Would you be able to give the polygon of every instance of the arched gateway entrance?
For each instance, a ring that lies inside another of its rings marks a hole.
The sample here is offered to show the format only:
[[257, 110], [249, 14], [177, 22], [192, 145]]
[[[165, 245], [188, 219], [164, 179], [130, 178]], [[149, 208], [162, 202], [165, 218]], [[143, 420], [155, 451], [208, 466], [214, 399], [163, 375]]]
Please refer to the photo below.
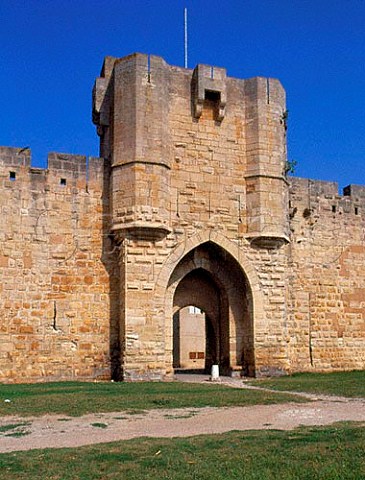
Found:
[[[205, 324], [204, 328], [205, 340], [203, 351], [195, 351], [192, 345], [189, 355], [204, 358], [203, 367], [210, 372], [211, 364], [219, 364], [221, 373], [227, 375], [236, 371], [246, 375], [253, 376], [255, 372], [253, 334], [253, 306], [251, 289], [246, 276], [237, 261], [225, 250], [212, 242], [206, 242], [196, 247], [183, 257], [174, 269], [169, 281], [169, 289], [171, 294], [173, 319], [172, 346], [172, 362], [175, 369], [181, 367], [182, 349], [180, 334], [180, 323], [182, 319], [182, 313], [189, 307], [197, 308], [204, 316]], [[185, 348], [189, 348], [189, 338], [184, 339]], [[190, 315], [188, 321], [194, 322], [194, 315]], [[190, 331], [194, 331], [194, 325], [190, 325]]]

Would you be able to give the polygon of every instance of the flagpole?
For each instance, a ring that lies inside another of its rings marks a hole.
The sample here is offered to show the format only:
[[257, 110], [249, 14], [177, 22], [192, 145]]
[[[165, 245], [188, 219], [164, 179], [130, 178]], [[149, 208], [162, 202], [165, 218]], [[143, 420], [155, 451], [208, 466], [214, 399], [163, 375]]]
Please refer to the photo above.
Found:
[[184, 67], [187, 68], [188, 68], [188, 38], [187, 19], [187, 9], [185, 6], [184, 11]]

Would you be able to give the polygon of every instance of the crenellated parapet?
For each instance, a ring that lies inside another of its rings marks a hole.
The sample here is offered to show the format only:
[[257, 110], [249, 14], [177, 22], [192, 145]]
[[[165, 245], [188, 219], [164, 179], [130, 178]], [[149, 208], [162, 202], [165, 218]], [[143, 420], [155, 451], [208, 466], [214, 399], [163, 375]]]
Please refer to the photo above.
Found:
[[56, 188], [60, 191], [67, 191], [71, 188], [84, 191], [90, 188], [103, 188], [103, 184], [104, 172], [106, 163], [104, 159], [97, 157], [89, 157], [78, 155], [51, 152], [48, 155], [46, 168], [31, 167], [31, 149], [28, 147], [24, 148], [18, 147], [0, 147], [0, 177], [5, 187], [16, 189], [27, 184], [34, 190], [39, 190], [39, 193], [48, 191], [52, 188]]
[[289, 214], [291, 219], [291, 223], [295, 222], [299, 217], [317, 223], [320, 219], [324, 221], [329, 218], [334, 219], [338, 226], [345, 223], [349, 217], [360, 222], [365, 218], [365, 186], [351, 184], [343, 188], [341, 195], [339, 192], [339, 186], [337, 182], [333, 182], [294, 177], [289, 177], [290, 190], [289, 201]]

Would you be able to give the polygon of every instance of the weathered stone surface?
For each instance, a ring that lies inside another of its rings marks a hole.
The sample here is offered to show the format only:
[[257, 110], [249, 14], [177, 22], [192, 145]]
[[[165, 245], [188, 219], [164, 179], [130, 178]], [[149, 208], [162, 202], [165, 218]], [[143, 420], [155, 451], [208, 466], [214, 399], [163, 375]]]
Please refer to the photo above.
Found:
[[179, 363], [175, 328], [181, 311], [191, 304], [205, 312], [205, 352], [199, 342], [192, 350], [185, 336], [180, 364], [209, 367], [218, 362], [223, 373], [258, 375], [282, 374], [290, 371], [365, 368], [365, 187], [351, 185], [339, 196], [336, 183], [286, 177], [286, 118], [285, 93], [278, 80], [262, 78], [243, 80], [228, 77], [224, 69], [202, 65], [193, 70], [168, 65], [159, 57], [137, 54], [119, 59], [107, 57], [93, 93], [93, 119], [100, 137], [100, 159], [54, 153], [49, 155], [48, 169], [30, 168], [30, 150], [0, 147], [0, 212], [2, 224], [0, 238], [0, 380], [10, 382], [76, 378], [157, 379], [170, 375]]

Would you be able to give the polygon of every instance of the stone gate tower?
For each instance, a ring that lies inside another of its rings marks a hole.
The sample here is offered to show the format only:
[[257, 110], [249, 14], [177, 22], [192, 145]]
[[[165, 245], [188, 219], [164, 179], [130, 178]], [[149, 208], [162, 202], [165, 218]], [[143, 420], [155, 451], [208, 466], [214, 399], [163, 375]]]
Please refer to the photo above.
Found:
[[161, 57], [134, 54], [120, 59], [107, 57], [94, 87], [93, 104], [93, 119], [100, 137], [100, 156], [110, 161], [110, 209], [107, 213], [110, 238], [118, 252], [118, 300], [114, 351], [119, 358], [122, 377], [126, 380], [160, 378], [173, 372], [174, 344], [174, 322], [183, 308], [192, 305], [203, 311], [206, 317], [206, 337], [205, 366], [218, 362], [225, 373], [239, 372], [248, 375], [283, 372], [289, 369], [287, 341], [287, 268], [286, 245], [288, 241], [288, 183], [285, 176], [286, 154], [285, 94], [279, 80], [260, 77], [244, 80], [227, 77], [225, 69], [201, 64], [193, 70], [168, 65]]

